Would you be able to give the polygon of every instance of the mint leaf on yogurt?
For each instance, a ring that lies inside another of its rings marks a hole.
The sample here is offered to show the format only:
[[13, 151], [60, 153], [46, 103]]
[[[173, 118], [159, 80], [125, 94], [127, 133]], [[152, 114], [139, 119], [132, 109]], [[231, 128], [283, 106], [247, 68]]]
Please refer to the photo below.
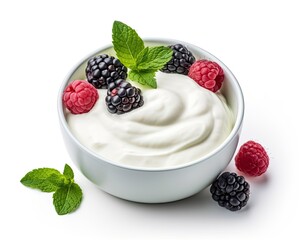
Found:
[[157, 87], [157, 83], [155, 77], [155, 71], [148, 71], [150, 72], [144, 71], [139, 71], [131, 70], [129, 73], [129, 79], [132, 79], [130, 80], [135, 81], [143, 85], [147, 85], [151, 87], [156, 89]]
[[136, 31], [127, 25], [119, 21], [115, 21], [113, 25], [112, 34], [113, 43], [114, 49], [118, 58], [125, 66], [131, 70], [129, 73], [129, 79], [139, 82], [141, 84], [146, 85], [153, 88], [157, 88], [157, 83], [155, 77], [156, 71], [162, 69], [165, 64], [171, 60], [173, 52], [170, 48], [163, 46], [145, 47], [143, 41], [136, 32]]
[[123, 23], [116, 20], [113, 24], [112, 36], [113, 40], [113, 45], [116, 52], [117, 56], [119, 59], [126, 67], [131, 68], [135, 68], [136, 64], [136, 60], [138, 55], [144, 48], [144, 44], [143, 40], [139, 37], [135, 30]]
[[166, 63], [170, 61], [172, 57], [173, 52], [170, 48], [163, 46], [159, 46], [155, 47], [147, 47], [142, 50], [139, 54], [137, 58], [137, 69], [140, 70], [149, 70], [156, 71], [162, 69]]

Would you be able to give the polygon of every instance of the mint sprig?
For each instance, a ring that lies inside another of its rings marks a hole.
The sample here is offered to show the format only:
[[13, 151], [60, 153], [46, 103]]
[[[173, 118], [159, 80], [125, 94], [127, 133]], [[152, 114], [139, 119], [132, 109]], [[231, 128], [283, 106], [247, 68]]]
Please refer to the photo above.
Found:
[[74, 180], [74, 173], [71, 167], [67, 164], [66, 163], [64, 169], [63, 174], [66, 178], [70, 180]]
[[155, 73], [162, 68], [165, 64], [171, 60], [173, 52], [170, 48], [163, 46], [149, 47], [145, 47], [143, 41], [136, 32], [136, 31], [127, 25], [119, 21], [115, 21], [113, 25], [112, 34], [114, 50], [115, 50], [118, 58], [126, 67], [130, 69], [129, 73], [129, 77], [131, 80], [139, 82], [140, 84], [147, 85], [153, 88], [157, 88], [157, 85], [155, 77]]
[[35, 169], [30, 172], [29, 172], [21, 179], [21, 183], [26, 186], [31, 188], [38, 189], [44, 192], [51, 192], [56, 191], [59, 187], [57, 183], [55, 183], [55, 177], [57, 180], [62, 178], [62, 175], [58, 170], [50, 168], [37, 168], [39, 169]]
[[156, 89], [157, 87], [157, 83], [155, 77], [155, 72], [153, 71], [141, 71], [131, 70], [129, 73], [129, 79], [136, 81], [143, 85], [147, 85], [151, 87]]
[[145, 70], [149, 70], [156, 71], [162, 69], [167, 62], [169, 62], [172, 57], [173, 51], [169, 48], [163, 46], [159, 46], [157, 47], [147, 47], [142, 50], [139, 54], [137, 58], [137, 69], [142, 71]]
[[29, 172], [22, 178], [20, 182], [24, 185], [31, 188], [38, 189], [44, 192], [54, 192], [53, 197], [53, 204], [57, 213], [60, 215], [68, 214], [76, 210], [79, 206], [81, 202], [82, 198], [82, 191], [78, 184], [74, 183], [74, 173], [71, 167], [67, 164], [65, 164], [64, 170], [62, 175], [58, 170], [51, 168], [41, 168], [35, 169]]
[[144, 48], [144, 44], [143, 40], [139, 37], [135, 30], [123, 23], [118, 21], [115, 21], [113, 25], [113, 42], [114, 48], [117, 54], [117, 56], [124, 65], [129, 68], [134, 68], [136, 65], [136, 59], [138, 55]]
[[67, 214], [73, 211], [78, 208], [81, 202], [82, 198], [82, 191], [78, 184], [74, 183], [70, 183], [72, 184], [69, 184], [59, 188], [53, 195], [53, 203], [58, 214], [61, 215]]

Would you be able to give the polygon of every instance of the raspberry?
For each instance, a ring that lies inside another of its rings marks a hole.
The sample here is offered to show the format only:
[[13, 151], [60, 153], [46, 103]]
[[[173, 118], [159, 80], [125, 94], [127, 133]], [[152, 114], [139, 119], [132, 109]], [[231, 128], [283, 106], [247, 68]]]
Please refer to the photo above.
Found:
[[221, 87], [224, 79], [224, 73], [221, 67], [215, 62], [210, 61], [206, 60], [198, 60], [194, 63], [193, 63], [189, 70], [188, 76], [198, 83], [201, 86], [213, 92], [214, 92], [218, 91]]
[[88, 112], [92, 109], [99, 97], [97, 90], [91, 84], [84, 80], [76, 80], [72, 82], [66, 87], [66, 88], [63, 94], [63, 102], [66, 107], [71, 113], [76, 114], [80, 114]]
[[240, 171], [245, 173], [251, 176], [259, 176], [264, 173], [265, 173], [268, 167], [269, 163], [269, 158], [265, 150], [260, 144], [253, 141], [249, 141], [247, 142], [241, 146], [239, 151], [235, 158], [235, 162], [236, 166]]
[[239, 176], [235, 173], [224, 172], [214, 181], [210, 188], [210, 191], [214, 200], [217, 201], [220, 206], [225, 208], [231, 211], [235, 211], [239, 210], [244, 207], [247, 203], [249, 198], [250, 192], [250, 186], [245, 180], [243, 176]]

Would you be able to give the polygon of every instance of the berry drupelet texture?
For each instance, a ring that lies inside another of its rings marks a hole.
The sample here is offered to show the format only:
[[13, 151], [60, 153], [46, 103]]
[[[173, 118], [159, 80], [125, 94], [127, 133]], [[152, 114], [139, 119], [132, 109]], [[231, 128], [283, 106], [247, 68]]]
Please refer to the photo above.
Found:
[[214, 200], [217, 201], [220, 206], [225, 208], [231, 211], [235, 211], [239, 210], [245, 206], [246, 206], [247, 202], [249, 198], [250, 190], [250, 186], [245, 180], [243, 176], [239, 176], [235, 173], [224, 172], [215, 180], [211, 186], [210, 191]]
[[215, 62], [207, 60], [197, 60], [197, 61], [193, 63], [189, 70], [188, 76], [201, 86], [213, 92], [214, 92], [218, 91], [221, 87], [224, 80], [224, 73], [221, 67]]
[[190, 67], [195, 61], [195, 57], [193, 55], [186, 47], [181, 44], [177, 44], [169, 46], [173, 51], [173, 55], [171, 60], [161, 69], [162, 72], [169, 73], [177, 73], [185, 75], [187, 75]]
[[118, 59], [113, 57], [106, 54], [104, 54], [97, 56], [93, 57], [88, 61], [86, 69], [86, 74], [88, 82], [92, 84], [95, 88], [100, 89], [107, 89], [108, 85], [118, 79], [126, 79], [127, 77], [127, 69]]
[[65, 106], [71, 113], [76, 114], [80, 114], [88, 112], [92, 109], [99, 97], [98, 91], [94, 88], [91, 84], [84, 80], [76, 80], [72, 82], [66, 87], [66, 88], [63, 94], [63, 102]]
[[133, 86], [128, 82], [122, 79], [120, 79], [116, 81], [109, 84], [108, 87], [107, 95], [105, 100], [108, 108], [108, 111], [111, 113], [121, 114], [125, 113], [142, 106], [144, 103], [143, 98], [141, 94], [141, 90], [140, 89]]
[[248, 141], [241, 146], [238, 153], [235, 158], [235, 163], [238, 170], [247, 174], [251, 176], [259, 176], [266, 172], [269, 165], [269, 158], [267, 153], [263, 147], [263, 146], [258, 143], [254, 141]]

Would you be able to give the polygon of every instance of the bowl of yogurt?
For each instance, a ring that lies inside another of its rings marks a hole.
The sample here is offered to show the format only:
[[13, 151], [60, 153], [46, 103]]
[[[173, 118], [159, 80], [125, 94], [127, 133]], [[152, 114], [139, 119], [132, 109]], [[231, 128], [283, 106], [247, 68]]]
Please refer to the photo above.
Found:
[[180, 43], [187, 47], [194, 55], [196, 59], [206, 59], [218, 63], [224, 71], [224, 82], [220, 91], [214, 93], [200, 86], [186, 75], [157, 72], [156, 77], [158, 85], [158, 89], [150, 89], [128, 80], [132, 85], [136, 86], [142, 90], [144, 105], [126, 114], [118, 115], [109, 113], [105, 104], [106, 89], [98, 89], [99, 99], [91, 111], [87, 113], [75, 115], [68, 112], [63, 105], [62, 98], [64, 90], [69, 83], [78, 79], [86, 79], [85, 70], [89, 58], [101, 54], [116, 56], [112, 46], [103, 47], [87, 57], [74, 67], [63, 82], [58, 94], [58, 113], [61, 130], [67, 150], [72, 160], [78, 168], [91, 182], [104, 191], [119, 198], [142, 203], [159, 203], [175, 201], [188, 197], [197, 193], [210, 185], [215, 178], [224, 170], [231, 160], [236, 149], [242, 125], [244, 112], [244, 103], [242, 91], [237, 80], [228, 68], [217, 58], [203, 49], [188, 43], [175, 40], [153, 39], [147, 39], [144, 45], [151, 46], [162, 45], [166, 46]]

